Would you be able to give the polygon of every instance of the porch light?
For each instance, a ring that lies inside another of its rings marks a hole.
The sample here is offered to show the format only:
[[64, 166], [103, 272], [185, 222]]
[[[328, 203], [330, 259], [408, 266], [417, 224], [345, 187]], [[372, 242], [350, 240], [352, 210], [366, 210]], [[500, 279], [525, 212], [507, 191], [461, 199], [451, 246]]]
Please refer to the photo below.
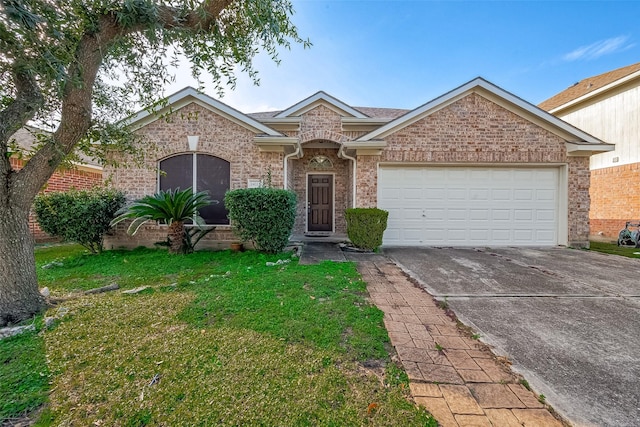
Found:
[[199, 138], [199, 136], [197, 135], [195, 136], [187, 136], [189, 149], [191, 151], [196, 151], [198, 146]]

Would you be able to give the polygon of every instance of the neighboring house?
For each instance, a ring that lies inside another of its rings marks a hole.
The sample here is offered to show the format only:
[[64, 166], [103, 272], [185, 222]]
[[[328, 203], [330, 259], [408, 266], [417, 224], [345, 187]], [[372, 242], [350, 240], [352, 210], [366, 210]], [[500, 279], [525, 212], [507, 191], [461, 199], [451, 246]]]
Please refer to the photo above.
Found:
[[[189, 87], [169, 97], [167, 107], [157, 115], [142, 111], [129, 122], [148, 142], [146, 166], [104, 170], [106, 179], [135, 199], [162, 189], [194, 187], [209, 191], [219, 203], [203, 214], [209, 223], [219, 225], [209, 239], [227, 242], [234, 239], [222, 201], [226, 190], [265, 184], [269, 176], [271, 185], [292, 190], [299, 196], [294, 234], [343, 235], [346, 230], [344, 210], [351, 207], [378, 207], [391, 212], [383, 245], [520, 246], [588, 245], [589, 177], [589, 155], [614, 148], [606, 144], [479, 77], [411, 111], [353, 107], [321, 91], [282, 111], [246, 115]], [[108, 243], [111, 247], [145, 245], [166, 239], [166, 227], [151, 224], [132, 237], [125, 234], [123, 225]]]
[[[48, 192], [65, 191], [72, 188], [80, 190], [87, 189], [102, 185], [103, 178], [102, 173], [102, 167], [96, 162], [83, 156], [82, 163], [74, 165], [74, 169], [62, 170], [56, 171], [51, 177], [43, 188], [41, 192]], [[11, 167], [17, 170], [21, 169], [27, 161], [29, 151], [37, 140], [37, 134], [46, 134], [46, 131], [29, 126], [25, 126], [17, 131], [12, 137], [21, 149], [26, 150], [25, 158], [15, 155], [10, 158]], [[36, 220], [35, 214], [32, 212], [29, 218], [29, 227], [36, 241], [41, 242], [53, 240], [55, 239], [41, 230]]]
[[590, 222], [592, 235], [617, 238], [619, 232], [625, 225], [625, 221], [632, 220], [636, 222], [640, 220], [640, 62], [616, 70], [582, 80], [562, 92], [543, 102], [539, 106], [567, 122], [582, 129], [604, 141], [615, 144], [615, 150], [592, 156], [590, 161], [591, 177], [591, 201]]

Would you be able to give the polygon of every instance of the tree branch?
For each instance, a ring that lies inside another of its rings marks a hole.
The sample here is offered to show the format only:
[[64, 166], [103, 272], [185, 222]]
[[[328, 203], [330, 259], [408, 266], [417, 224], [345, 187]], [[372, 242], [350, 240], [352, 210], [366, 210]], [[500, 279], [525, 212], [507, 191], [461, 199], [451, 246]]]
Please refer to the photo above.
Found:
[[186, 28], [198, 31], [204, 30], [207, 31], [212, 27], [222, 11], [226, 9], [233, 3], [239, 0], [206, 0], [199, 9], [190, 12], [182, 17], [178, 9], [167, 6], [161, 6], [159, 9], [159, 22], [165, 29], [175, 29]]
[[[27, 207], [58, 166], [64, 157], [71, 153], [81, 138], [85, 136], [91, 126], [92, 118], [92, 97], [97, 74], [105, 55], [109, 48], [118, 38], [142, 31], [151, 24], [147, 22], [125, 28], [118, 24], [115, 13], [101, 16], [98, 32], [83, 35], [76, 51], [76, 62], [71, 65], [65, 87], [61, 112], [60, 125], [52, 137], [51, 141], [41, 148], [17, 174], [16, 178], [19, 182], [20, 194], [14, 194], [16, 203]], [[160, 6], [156, 23], [167, 29], [190, 29], [195, 32], [209, 31], [223, 11], [237, 0], [206, 0], [200, 8], [184, 14], [180, 10], [166, 6]], [[21, 123], [24, 124], [33, 114]]]

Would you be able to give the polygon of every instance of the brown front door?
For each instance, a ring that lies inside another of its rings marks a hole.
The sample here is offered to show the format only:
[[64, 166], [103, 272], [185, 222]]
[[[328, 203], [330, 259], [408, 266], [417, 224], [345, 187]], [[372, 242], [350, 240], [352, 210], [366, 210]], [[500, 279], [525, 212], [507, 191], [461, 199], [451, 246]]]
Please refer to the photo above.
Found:
[[333, 231], [333, 175], [315, 175], [308, 175], [308, 190], [307, 194], [308, 204], [308, 232], [323, 231]]

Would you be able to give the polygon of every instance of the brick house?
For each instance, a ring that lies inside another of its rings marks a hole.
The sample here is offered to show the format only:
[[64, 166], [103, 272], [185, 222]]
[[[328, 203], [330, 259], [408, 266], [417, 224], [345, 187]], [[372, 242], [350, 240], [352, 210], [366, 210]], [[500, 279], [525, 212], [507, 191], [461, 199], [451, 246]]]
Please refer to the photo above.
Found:
[[640, 63], [628, 66], [582, 80], [572, 86], [540, 104], [541, 108], [605, 141], [615, 143], [615, 150], [593, 155], [590, 160], [591, 180], [591, 208], [590, 213], [591, 233], [597, 238], [616, 239], [620, 231], [628, 220], [640, 221], [640, 195], [637, 188], [640, 183]]
[[[343, 235], [346, 230], [344, 210], [350, 207], [378, 207], [391, 212], [383, 245], [520, 246], [588, 245], [589, 223], [589, 155], [614, 148], [479, 77], [415, 109], [405, 110], [353, 107], [321, 91], [284, 110], [270, 113], [244, 114], [189, 87], [169, 97], [167, 108], [154, 115], [142, 110], [129, 123], [149, 142], [145, 166], [105, 170], [105, 177], [132, 199], [177, 186], [209, 190], [213, 198], [221, 201], [226, 190], [261, 185], [269, 175], [273, 186], [294, 190], [298, 197], [298, 210], [294, 233], [300, 235]], [[152, 223], [131, 238], [121, 226], [107, 244], [111, 246], [135, 246], [165, 239], [166, 229]], [[222, 202], [203, 215], [209, 223], [218, 225], [208, 245], [234, 240]]]
[[[81, 163], [76, 164], [73, 169], [55, 171], [41, 191], [45, 193], [52, 192], [56, 192], [69, 190], [73, 188], [79, 190], [90, 189], [97, 186], [101, 186], [103, 181], [102, 168], [98, 163], [89, 158], [83, 157]], [[17, 131], [11, 138], [22, 149], [27, 151], [32, 148], [37, 139], [37, 135], [47, 132], [31, 126], [25, 126]], [[43, 242], [57, 240], [41, 230], [36, 220], [35, 214], [31, 212], [29, 218], [29, 227], [36, 242]], [[19, 170], [23, 167], [27, 160], [15, 155], [10, 158], [11, 167], [15, 170]]]

